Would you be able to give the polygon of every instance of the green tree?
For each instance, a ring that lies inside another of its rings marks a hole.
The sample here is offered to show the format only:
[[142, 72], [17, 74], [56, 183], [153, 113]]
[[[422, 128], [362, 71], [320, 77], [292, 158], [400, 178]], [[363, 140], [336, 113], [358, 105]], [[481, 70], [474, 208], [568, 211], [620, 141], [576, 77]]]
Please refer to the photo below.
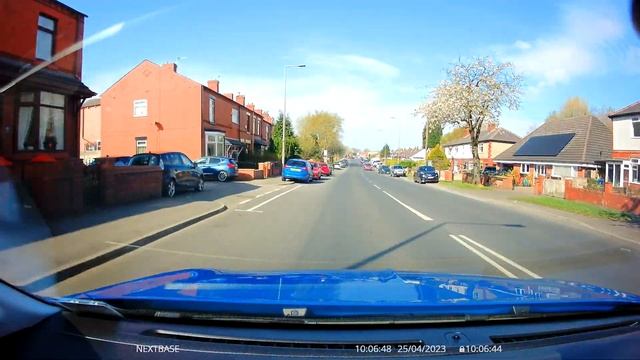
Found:
[[381, 150], [380, 152], [380, 156], [384, 158], [385, 158], [389, 157], [391, 152], [388, 144], [385, 144]]
[[[440, 123], [437, 122], [432, 124], [426, 123], [423, 130], [423, 143], [426, 149], [433, 149], [436, 145], [440, 144], [443, 133], [443, 129]], [[427, 126], [429, 126], [428, 132], [427, 130]]]
[[558, 119], [563, 119], [578, 116], [587, 115], [591, 115], [588, 103], [580, 97], [575, 96], [570, 98], [566, 100], [561, 109], [557, 111], [552, 111], [547, 117], [545, 121], [548, 121]]
[[439, 144], [432, 148], [427, 157], [427, 159], [432, 161], [433, 166], [438, 170], [447, 170], [450, 166], [450, 162], [447, 158], [440, 144]]
[[466, 136], [467, 134], [467, 129], [460, 127], [459, 128], [455, 128], [449, 132], [443, 135], [442, 136], [440, 140], [440, 144], [446, 144], [452, 141], [460, 139]]
[[343, 119], [336, 114], [330, 113], [326, 111], [315, 111], [317, 112], [304, 116], [299, 122], [299, 141], [302, 151], [303, 156], [307, 158], [321, 158], [325, 149], [331, 157], [343, 154], [346, 150], [341, 141]]
[[[280, 113], [274, 124], [272, 134], [271, 142], [269, 150], [279, 156], [280, 158], [282, 149], [282, 131], [283, 117], [282, 113]], [[287, 158], [300, 152], [300, 147], [298, 143], [298, 140], [294, 133], [290, 118], [288, 116], [286, 122], [286, 126], [285, 141], [286, 139], [285, 156]]]

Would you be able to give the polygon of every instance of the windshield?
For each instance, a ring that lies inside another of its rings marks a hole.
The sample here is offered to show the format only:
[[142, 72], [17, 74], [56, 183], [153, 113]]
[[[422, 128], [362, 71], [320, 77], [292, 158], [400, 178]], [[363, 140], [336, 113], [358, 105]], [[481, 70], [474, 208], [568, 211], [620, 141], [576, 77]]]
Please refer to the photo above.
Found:
[[161, 309], [165, 302], [211, 304], [228, 296], [235, 305], [260, 304], [282, 315], [285, 299], [317, 316], [323, 304], [350, 306], [340, 316], [384, 315], [426, 313], [489, 314], [491, 306], [512, 310], [517, 303], [568, 305], [635, 300], [640, 287], [640, 38], [629, 18], [630, 1], [389, 1], [253, 1], [243, 6], [231, 1], [164, 1], [0, 0], [0, 278], [31, 293], [59, 300], [65, 296]]

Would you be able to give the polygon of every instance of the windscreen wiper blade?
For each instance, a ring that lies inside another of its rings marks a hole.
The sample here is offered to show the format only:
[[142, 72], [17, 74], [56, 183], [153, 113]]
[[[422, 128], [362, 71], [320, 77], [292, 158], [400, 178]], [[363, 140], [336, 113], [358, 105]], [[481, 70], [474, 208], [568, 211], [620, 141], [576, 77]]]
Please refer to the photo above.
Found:
[[106, 302], [93, 300], [83, 299], [59, 298], [52, 299], [52, 301], [70, 311], [77, 313], [87, 313], [103, 315], [121, 318], [125, 318], [121, 311]]

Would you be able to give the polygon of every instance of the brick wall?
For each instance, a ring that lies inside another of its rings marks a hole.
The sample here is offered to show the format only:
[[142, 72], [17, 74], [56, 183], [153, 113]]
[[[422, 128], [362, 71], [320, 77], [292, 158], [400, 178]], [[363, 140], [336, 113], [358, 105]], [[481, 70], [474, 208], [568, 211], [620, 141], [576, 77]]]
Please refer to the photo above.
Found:
[[39, 209], [42, 215], [49, 218], [53, 218], [75, 213], [82, 211], [84, 203], [83, 196], [83, 162], [79, 159], [67, 159], [49, 163], [33, 163], [29, 162], [23, 164], [22, 173], [24, 181]]
[[608, 183], [605, 184], [604, 191], [593, 191], [574, 187], [571, 180], [565, 180], [565, 200], [584, 202], [616, 210], [630, 212], [640, 216], [640, 198], [636, 197], [630, 197], [614, 192], [613, 189], [612, 184]]
[[101, 202], [105, 205], [113, 205], [148, 199], [157, 198], [162, 195], [162, 170], [158, 167], [119, 167], [103, 166], [100, 170], [100, 192]]
[[249, 169], [239, 169], [238, 171], [238, 175], [236, 179], [238, 181], [248, 181], [256, 179], [264, 179], [263, 170]]

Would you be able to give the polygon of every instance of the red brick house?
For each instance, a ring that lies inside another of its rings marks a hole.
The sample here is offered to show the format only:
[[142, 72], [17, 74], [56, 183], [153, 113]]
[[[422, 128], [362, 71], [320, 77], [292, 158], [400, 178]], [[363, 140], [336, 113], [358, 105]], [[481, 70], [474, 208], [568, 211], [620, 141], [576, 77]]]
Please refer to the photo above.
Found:
[[613, 126], [613, 148], [611, 154], [611, 159], [607, 160], [606, 165], [606, 181], [612, 183], [614, 187], [629, 187], [636, 191], [640, 191], [640, 100], [609, 115]]
[[[81, 82], [82, 68], [82, 49], [52, 62], [54, 55], [83, 39], [85, 15], [55, 0], [0, 0], [0, 13], [5, 14], [0, 22], [0, 99], [0, 156], [10, 161], [16, 178], [26, 183], [43, 211], [47, 212], [67, 206], [63, 211], [81, 208], [82, 196], [72, 194], [76, 178], [82, 174], [81, 162], [79, 158], [79, 137], [78, 112], [84, 99], [96, 95]], [[24, 78], [20, 78], [42, 63], [48, 64], [44, 68]], [[59, 188], [55, 200], [49, 192], [48, 187]], [[34, 165], [39, 160], [49, 161], [49, 165]], [[63, 199], [64, 204], [55, 204]]]
[[[508, 130], [491, 124], [482, 129], [478, 138], [478, 154], [483, 167], [495, 165], [494, 159], [499, 155], [521, 139], [521, 138]], [[452, 163], [452, 170], [456, 173], [463, 170], [470, 170], [474, 167], [470, 136], [468, 133], [464, 137], [449, 142], [442, 145], [447, 157]]]
[[223, 94], [219, 93], [219, 81], [209, 80], [205, 86], [178, 73], [176, 63], [159, 65], [145, 59], [105, 91], [101, 97], [101, 156], [124, 156], [144, 152], [181, 151], [194, 160], [204, 156], [231, 156], [237, 158], [242, 151], [266, 150], [271, 130], [271, 118], [252, 104], [245, 105], [245, 97], [241, 95]]

